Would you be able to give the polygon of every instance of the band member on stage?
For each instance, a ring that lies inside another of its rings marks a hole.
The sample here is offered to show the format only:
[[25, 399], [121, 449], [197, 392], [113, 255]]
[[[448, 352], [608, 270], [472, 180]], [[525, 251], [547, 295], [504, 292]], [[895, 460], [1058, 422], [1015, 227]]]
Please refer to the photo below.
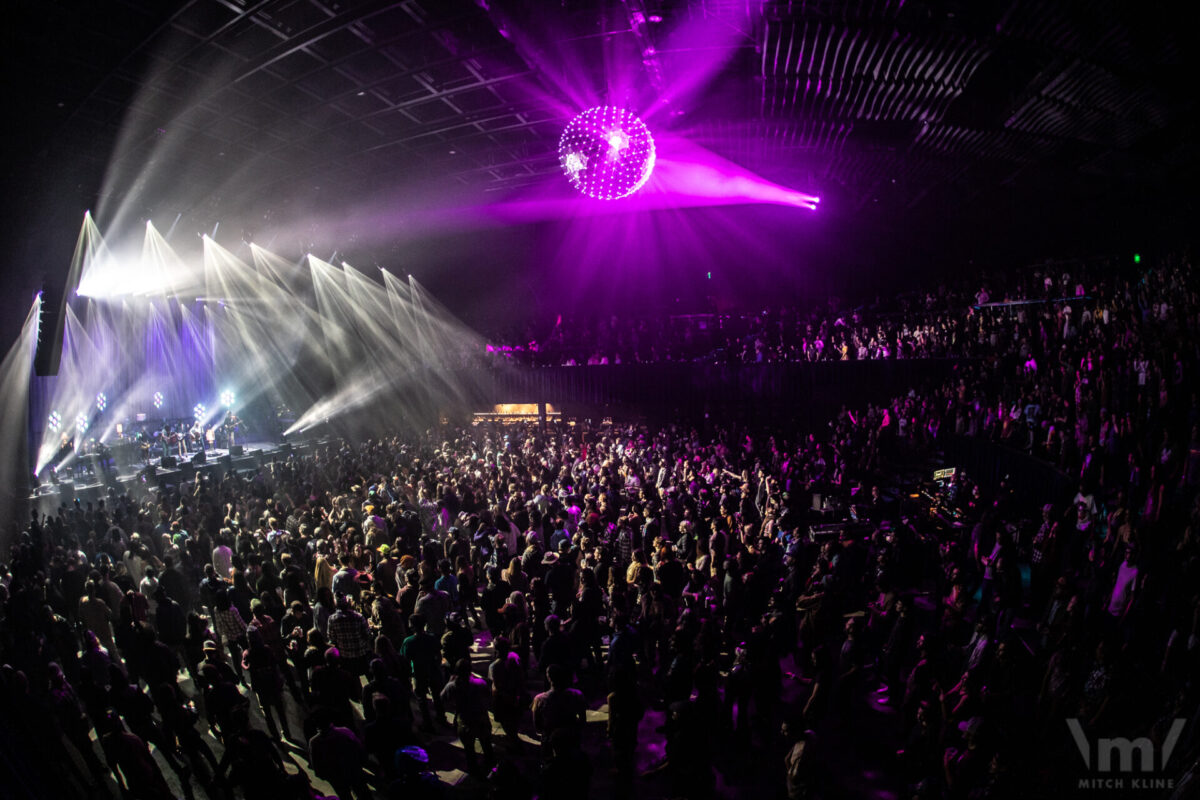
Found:
[[168, 425], [167, 430], [166, 441], [164, 445], [164, 454], [169, 450], [178, 458], [183, 456], [183, 437], [175, 425]]
[[205, 429], [202, 421], [197, 419], [189, 431], [189, 437], [198, 447], [199, 452], [205, 452], [206, 444]]
[[164, 421], [163, 427], [158, 433], [158, 442], [160, 449], [160, 457], [164, 457], [169, 455], [170, 451], [172, 431], [170, 425]]
[[144, 431], [139, 431], [134, 435], [135, 451], [139, 460], [144, 464], [149, 462], [151, 446]]
[[228, 411], [224, 421], [221, 426], [222, 434], [227, 440], [227, 447], [232, 450], [235, 440], [235, 434], [240, 420], [230, 411]]

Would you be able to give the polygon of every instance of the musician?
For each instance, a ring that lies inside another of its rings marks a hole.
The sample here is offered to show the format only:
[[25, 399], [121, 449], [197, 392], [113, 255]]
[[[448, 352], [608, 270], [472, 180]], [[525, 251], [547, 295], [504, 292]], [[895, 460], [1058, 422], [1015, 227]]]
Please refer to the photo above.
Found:
[[169, 450], [175, 453], [177, 457], [181, 458], [184, 456], [183, 447], [183, 438], [176, 426], [168, 424], [165, 429], [164, 438], [164, 455]]
[[206, 444], [205, 429], [202, 420], [197, 419], [189, 431], [189, 436], [192, 442], [196, 443], [200, 452], [205, 452]]
[[227, 447], [232, 450], [235, 440], [235, 434], [240, 423], [239, 418], [230, 411], [227, 411], [226, 416], [221, 426], [222, 435], [227, 439]]
[[164, 421], [163, 427], [157, 434], [159, 441], [160, 451], [161, 457], [166, 457], [169, 453], [171, 443], [172, 430], [170, 424]]
[[148, 463], [150, 458], [151, 445], [144, 431], [138, 431], [133, 438], [136, 448], [136, 452], [140, 461], [144, 464]]
[[108, 472], [110, 467], [109, 461], [112, 455], [108, 446], [104, 443], [92, 437], [88, 443], [88, 452], [89, 460], [96, 474], [103, 474]]

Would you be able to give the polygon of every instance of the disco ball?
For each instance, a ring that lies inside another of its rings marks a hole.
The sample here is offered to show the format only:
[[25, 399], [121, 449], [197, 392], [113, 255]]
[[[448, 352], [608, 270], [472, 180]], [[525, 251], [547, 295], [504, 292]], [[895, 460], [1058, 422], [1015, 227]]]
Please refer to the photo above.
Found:
[[637, 191], [649, 178], [655, 163], [655, 145], [650, 131], [638, 117], [624, 109], [608, 106], [590, 108], [579, 114], [567, 125], [560, 139], [558, 151], [561, 165], [572, 186], [591, 198], [610, 200], [625, 197]]
[[164, 403], [164, 395], [160, 392], [155, 392], [152, 397], [153, 405], [155, 409], [160, 409]]

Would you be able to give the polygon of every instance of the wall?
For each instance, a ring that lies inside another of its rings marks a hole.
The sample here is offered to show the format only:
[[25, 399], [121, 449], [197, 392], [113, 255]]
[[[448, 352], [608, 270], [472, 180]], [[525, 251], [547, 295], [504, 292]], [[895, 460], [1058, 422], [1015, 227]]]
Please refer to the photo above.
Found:
[[910, 389], [943, 382], [961, 362], [954, 360], [893, 360], [771, 364], [700, 364], [682, 363], [555, 367], [528, 369], [500, 366], [481, 376], [473, 376], [481, 388], [477, 403], [548, 402], [570, 411], [574, 407], [655, 418], [695, 418], [706, 414], [755, 415], [766, 418], [794, 420], [807, 430], [825, 425], [843, 405], [854, 407], [881, 402]]

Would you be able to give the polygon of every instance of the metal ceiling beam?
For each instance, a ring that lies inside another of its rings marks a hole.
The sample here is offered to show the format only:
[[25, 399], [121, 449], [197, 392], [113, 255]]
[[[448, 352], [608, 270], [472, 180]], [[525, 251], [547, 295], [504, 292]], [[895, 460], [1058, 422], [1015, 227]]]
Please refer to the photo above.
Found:
[[[356, 88], [330, 96], [321, 96], [299, 84], [309, 77], [355, 56], [356, 52], [335, 61], [327, 62], [320, 56], [305, 48], [318, 39], [314, 39], [295, 45], [294, 38], [264, 23], [263, 29], [283, 39], [283, 43], [292, 45], [283, 49], [293, 52], [304, 50], [311, 57], [323, 62], [321, 66], [306, 72], [292, 79], [281, 79], [283, 86], [294, 87], [314, 98], [316, 106], [330, 106], [347, 98], [364, 86], [369, 89], [400, 77], [408, 77], [429, 69], [467, 60], [484, 51], [472, 50], [471, 54], [425, 63], [364, 85], [356, 76], [338, 72], [355, 84]], [[189, 126], [186, 120], [186, 110], [174, 123], [188, 128], [193, 135], [202, 135], [210, 131], [223, 120], [232, 118], [237, 112], [245, 108], [264, 104], [283, 115], [294, 116], [288, 110], [273, 103], [268, 98], [247, 94], [243, 102], [231, 108], [222, 108], [217, 119], [204, 125]], [[451, 27], [477, 15], [462, 15], [427, 27], [392, 37], [374, 45], [379, 48], [421, 36], [426, 36], [435, 30]], [[357, 23], [368, 17], [383, 12], [378, 8], [371, 9], [359, 7], [354, 15], [345, 14], [330, 18], [337, 21], [336, 29], [341, 29]], [[224, 86], [192, 104], [189, 109], [212, 110], [205, 105], [212, 101], [215, 106], [215, 98], [222, 93], [236, 87], [236, 82]], [[258, 149], [239, 141], [230, 144], [248, 149], [257, 155], [264, 155], [275, 158], [286, 146], [270, 149]], [[358, 121], [368, 124], [365, 120], [388, 109], [364, 115], [347, 115], [346, 123]], [[258, 25], [258, 20], [249, 13], [221, 26], [220, 31], [228, 30], [231, 24], [247, 19]], [[333, 32], [324, 30], [325, 23], [320, 23], [297, 36], [301, 36], [318, 28], [322, 29], [319, 38], [323, 38]], [[266, 66], [244, 69], [238, 79], [242, 80]], [[406, 101], [409, 105], [435, 98], [436, 92], [413, 101]], [[173, 67], [194, 72], [182, 64], [182, 57], [173, 63]], [[389, 7], [399, 5], [407, 7], [412, 3], [381, 3], [375, 5]], [[216, 47], [215, 34], [204, 39], [210, 46]], [[167, 93], [161, 87], [150, 83], [143, 83], [157, 91]], [[252, 126], [261, 133], [273, 135], [259, 127]], [[257, 10], [262, 8], [264, 1], [253, 8]], [[270, 59], [273, 64], [279, 60], [280, 56]], [[315, 131], [312, 136], [318, 135], [324, 131]], [[379, 97], [384, 102], [390, 102], [385, 98]], [[173, 94], [180, 100], [179, 94]], [[213, 138], [226, 139], [218, 136]]]
[[230, 82], [235, 84], [301, 50], [368, 17], [396, 8], [406, 7], [410, 3], [391, 0], [368, 0], [362, 5], [356, 5], [337, 15], [310, 27], [286, 40], [276, 47], [254, 60]]

